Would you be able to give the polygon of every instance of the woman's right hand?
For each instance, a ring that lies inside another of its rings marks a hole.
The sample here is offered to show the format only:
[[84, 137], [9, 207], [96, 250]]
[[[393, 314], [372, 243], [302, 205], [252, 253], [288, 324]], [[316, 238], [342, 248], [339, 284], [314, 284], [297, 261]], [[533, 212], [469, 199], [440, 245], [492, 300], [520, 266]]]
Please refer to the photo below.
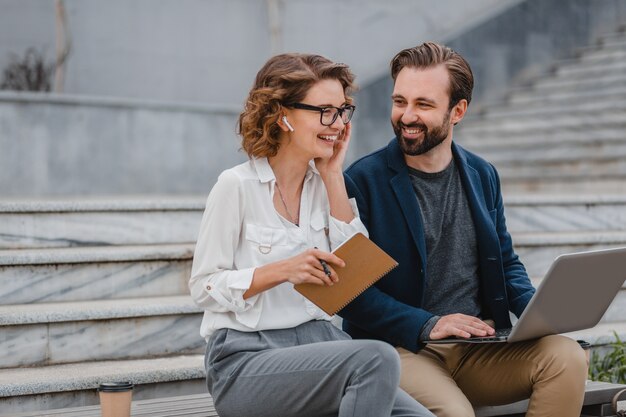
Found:
[[[283, 261], [284, 273], [286, 277], [286, 281], [296, 284], [300, 284], [307, 283], [319, 285], [326, 285], [330, 286], [339, 281], [337, 274], [331, 265], [343, 267], [346, 263], [334, 254], [317, 249], [308, 249], [300, 254]], [[331, 276], [326, 275], [320, 260], [326, 261]]]
[[[334, 254], [317, 249], [308, 249], [300, 254], [284, 260], [264, 265], [256, 268], [249, 289], [244, 293], [243, 298], [247, 299], [259, 293], [270, 289], [284, 282], [290, 282], [294, 284], [308, 283], [318, 285], [326, 285], [330, 286], [339, 281], [338, 277], [331, 265], [335, 265], [341, 267], [345, 266], [345, 262]], [[327, 262], [330, 276], [326, 275], [320, 260]]]

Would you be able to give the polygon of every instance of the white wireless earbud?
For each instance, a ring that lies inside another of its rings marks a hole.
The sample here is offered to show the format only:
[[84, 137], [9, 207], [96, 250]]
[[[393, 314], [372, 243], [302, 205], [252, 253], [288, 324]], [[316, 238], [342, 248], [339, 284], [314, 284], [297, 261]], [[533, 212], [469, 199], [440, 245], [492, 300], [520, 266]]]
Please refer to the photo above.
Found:
[[288, 121], [286, 116], [283, 116], [282, 119], [283, 122], [290, 131], [293, 132], [294, 130], [294, 129]]

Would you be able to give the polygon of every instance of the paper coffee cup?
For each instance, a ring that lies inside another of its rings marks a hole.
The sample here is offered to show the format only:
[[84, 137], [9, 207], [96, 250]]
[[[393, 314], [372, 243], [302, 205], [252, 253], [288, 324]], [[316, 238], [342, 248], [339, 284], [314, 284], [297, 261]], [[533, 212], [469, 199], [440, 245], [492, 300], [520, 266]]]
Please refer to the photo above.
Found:
[[130, 417], [131, 413], [131, 405], [133, 384], [129, 382], [106, 382], [100, 384], [98, 389], [99, 393], [102, 417]]

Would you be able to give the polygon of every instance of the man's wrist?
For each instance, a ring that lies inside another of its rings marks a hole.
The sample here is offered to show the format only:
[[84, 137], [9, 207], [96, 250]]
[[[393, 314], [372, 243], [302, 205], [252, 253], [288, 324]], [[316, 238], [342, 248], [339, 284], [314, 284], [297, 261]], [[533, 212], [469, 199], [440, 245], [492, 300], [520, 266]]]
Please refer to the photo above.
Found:
[[436, 315], [430, 318], [424, 325], [421, 330], [419, 336], [419, 342], [423, 342], [430, 339], [430, 334], [433, 328], [434, 328], [441, 317]]

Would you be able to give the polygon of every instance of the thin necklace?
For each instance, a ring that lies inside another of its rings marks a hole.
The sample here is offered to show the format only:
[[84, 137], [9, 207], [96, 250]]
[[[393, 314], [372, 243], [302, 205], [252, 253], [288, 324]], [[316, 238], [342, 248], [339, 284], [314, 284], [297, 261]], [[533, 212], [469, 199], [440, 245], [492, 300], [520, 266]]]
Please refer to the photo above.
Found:
[[287, 206], [286, 202], [284, 198], [281, 190], [277, 182], [275, 184], [277, 189], [279, 193], [279, 196], [281, 200], [287, 214], [289, 218], [289, 221], [299, 227], [299, 213], [297, 217], [292, 216], [291, 212], [290, 211]]

